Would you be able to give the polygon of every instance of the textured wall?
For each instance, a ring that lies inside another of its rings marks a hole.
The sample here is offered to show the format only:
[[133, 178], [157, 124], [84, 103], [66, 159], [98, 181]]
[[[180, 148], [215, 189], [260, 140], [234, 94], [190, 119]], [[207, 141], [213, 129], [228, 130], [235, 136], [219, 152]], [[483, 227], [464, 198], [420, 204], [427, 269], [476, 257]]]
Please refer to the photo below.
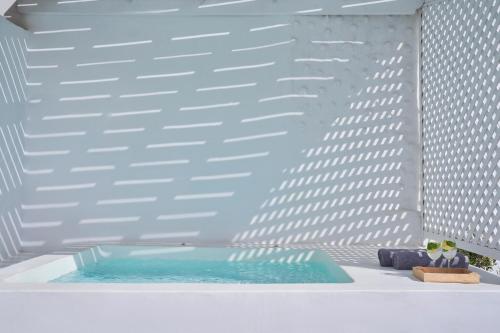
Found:
[[27, 95], [28, 82], [26, 76], [26, 70], [20, 52], [19, 38], [24, 38], [25, 32], [0, 17], [0, 262], [6, 261], [11, 257], [17, 255], [21, 248], [20, 206], [23, 187], [24, 173], [23, 139], [21, 132], [21, 126]]
[[462, 248], [500, 258], [500, 153], [500, 125], [498, 72], [499, 60], [499, 28], [500, 0], [467, 1], [463, 0], [454, 0], [431, 3], [423, 8], [423, 127], [424, 161], [424, 229], [429, 237], [455, 239]]
[[23, 131], [27, 170], [21, 215], [25, 241], [32, 250], [58, 247], [83, 242], [129, 241], [248, 242], [287, 243], [322, 242], [340, 245], [359, 243], [401, 244], [419, 242], [421, 230], [418, 207], [417, 49], [418, 24], [416, 16], [345, 16], [293, 15], [292, 6], [282, 15], [215, 16], [211, 15], [187, 16], [179, 15], [51, 15], [49, 10], [36, 15], [41, 6], [24, 6], [24, 24], [34, 34], [22, 42], [29, 69], [29, 105]]

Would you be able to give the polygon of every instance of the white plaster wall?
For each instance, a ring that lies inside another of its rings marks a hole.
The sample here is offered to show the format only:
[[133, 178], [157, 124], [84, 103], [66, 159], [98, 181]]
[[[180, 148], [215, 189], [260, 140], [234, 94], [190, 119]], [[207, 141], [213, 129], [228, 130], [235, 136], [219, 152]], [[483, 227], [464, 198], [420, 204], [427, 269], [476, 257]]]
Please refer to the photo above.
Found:
[[[295, 1], [272, 8], [280, 15], [251, 15], [233, 16], [227, 7], [221, 8], [222, 18], [193, 6], [193, 2], [167, 15], [138, 15], [134, 2], [122, 8], [132, 15], [91, 15], [98, 11], [111, 11], [103, 3], [63, 6], [49, 1], [33, 6], [20, 6], [21, 20], [33, 35], [16, 40], [18, 56], [27, 62], [29, 108], [22, 129], [25, 159], [25, 189], [17, 223], [23, 231], [26, 248], [31, 251], [54, 249], [83, 242], [140, 242], [145, 241], [209, 243], [245, 242], [260, 243], [326, 243], [338, 245], [369, 243], [389, 245], [418, 243], [420, 239], [418, 192], [417, 64], [418, 16], [328, 16], [319, 14], [341, 14], [346, 2], [332, 2], [316, 13], [296, 14], [299, 3]], [[392, 13], [413, 13], [419, 2], [399, 2], [385, 9]], [[360, 14], [380, 14], [380, 6], [348, 7]], [[249, 3], [250, 13], [265, 13], [268, 8]], [[142, 6], [142, 10], [154, 10], [154, 1]], [[242, 6], [238, 14], [246, 14]]]

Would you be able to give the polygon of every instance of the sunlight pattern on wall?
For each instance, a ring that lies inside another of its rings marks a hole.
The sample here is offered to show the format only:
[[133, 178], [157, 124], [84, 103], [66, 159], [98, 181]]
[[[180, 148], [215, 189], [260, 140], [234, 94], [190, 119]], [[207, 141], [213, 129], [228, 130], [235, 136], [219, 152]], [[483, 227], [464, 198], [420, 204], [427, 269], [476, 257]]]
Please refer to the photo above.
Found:
[[[408, 166], [418, 164], [418, 156], [413, 154], [414, 150], [406, 147], [418, 147], [418, 137], [412, 125], [417, 123], [417, 112], [414, 103], [415, 86], [407, 82], [403, 83], [400, 78], [416, 71], [406, 60], [414, 60], [412, 50], [408, 43], [399, 41], [381, 43], [387, 50], [386, 56], [374, 59], [374, 70], [364, 70], [365, 77], [350, 88], [345, 104], [339, 107], [335, 92], [341, 91], [347, 79], [339, 75], [336, 80], [337, 85], [329, 88], [328, 95], [333, 97], [329, 105], [320, 105], [320, 110], [326, 109], [334, 114], [321, 116], [324, 126], [321, 139], [312, 146], [304, 149], [297, 163], [283, 170], [283, 179], [270, 193], [250, 222], [250, 228], [237, 234], [233, 241], [245, 242], [289, 244], [294, 243], [327, 243], [331, 245], [347, 245], [366, 242], [388, 245], [398, 245], [418, 240], [419, 213], [417, 209], [409, 210], [404, 203], [412, 203], [413, 208], [417, 206], [416, 169]], [[317, 64], [309, 70], [328, 72], [330, 62], [319, 60], [332, 49], [320, 49], [321, 45], [333, 45], [325, 41], [315, 48], [300, 47], [301, 53], [317, 56], [312, 58], [296, 57], [295, 62]], [[411, 26], [406, 26], [407, 37], [411, 38], [413, 31]], [[382, 41], [371, 35], [369, 40], [375, 44]], [[352, 67], [344, 66], [345, 74], [350, 74]], [[335, 51], [343, 47], [333, 44]], [[364, 58], [363, 63], [369, 63], [370, 59]], [[353, 49], [363, 49], [357, 45]], [[340, 62], [349, 60], [335, 59]], [[411, 169], [416, 174], [410, 175]]]
[[[255, 240], [281, 243], [285, 234], [288, 242], [372, 243], [389, 241], [405, 243], [413, 240], [408, 236], [418, 228], [417, 199], [405, 189], [416, 189], [417, 173], [414, 153], [418, 149], [415, 100], [416, 54], [411, 46], [416, 36], [415, 19], [411, 17], [351, 17], [303, 16], [226, 18], [222, 21], [207, 17], [197, 17], [197, 26], [182, 18], [170, 18], [166, 27], [163, 18], [111, 18], [61, 17], [56, 21], [34, 16], [29, 19], [34, 38], [20, 41], [30, 67], [30, 80], [41, 84], [30, 87], [29, 114], [21, 130], [25, 141], [24, 152], [28, 160], [27, 192], [20, 210], [26, 238], [35, 247], [50, 247], [88, 242], [131, 242], [142, 241], [187, 242], [246, 242], [243, 236], [270, 189], [279, 187], [301, 173], [323, 177], [324, 181], [303, 185], [322, 195], [309, 198], [298, 194], [291, 208], [301, 210], [300, 205], [323, 205], [322, 212], [306, 209], [299, 213], [304, 220], [299, 229], [261, 233]], [[323, 168], [311, 170], [300, 165], [311, 162], [324, 164]], [[279, 218], [279, 223], [297, 223], [296, 218]], [[320, 227], [310, 221], [320, 218], [324, 219]], [[303, 233], [323, 235], [308, 239]], [[361, 173], [370, 179], [360, 184]], [[346, 212], [347, 207], [358, 210], [357, 214]], [[359, 175], [346, 175], [347, 168]], [[351, 203], [353, 194], [357, 197], [358, 203]], [[347, 227], [355, 221], [358, 228]]]
[[[358, 14], [413, 14], [421, 1], [309, 1], [306, 9], [301, 1], [277, 2], [167, 1], [127, 2], [118, 8], [119, 0], [83, 2], [19, 2], [13, 19], [31, 32], [8, 40], [25, 87], [27, 111], [24, 119], [9, 128], [23, 162], [19, 169], [23, 187], [21, 204], [10, 211], [9, 222], [19, 229], [25, 250], [34, 251], [100, 243], [236, 243], [279, 244], [320, 243], [337, 245], [358, 244], [408, 245], [419, 241], [418, 152], [420, 148], [417, 117], [417, 52], [415, 45], [419, 31], [416, 16], [330, 16], [325, 14], [353, 13]], [[157, 13], [159, 4], [180, 10]], [[123, 15], [90, 15], [117, 10]]]
[[14, 42], [19, 38], [24, 38], [24, 31], [7, 22], [4, 18], [0, 18], [0, 152], [0, 264], [8, 262], [10, 258], [17, 256], [21, 250], [22, 244], [21, 231], [14, 217], [14, 212], [20, 205], [23, 188], [25, 159], [22, 150], [23, 141], [20, 131], [20, 127], [24, 112], [24, 105], [27, 99], [27, 90], [31, 83], [27, 81], [27, 72], [19, 58], [19, 51]]

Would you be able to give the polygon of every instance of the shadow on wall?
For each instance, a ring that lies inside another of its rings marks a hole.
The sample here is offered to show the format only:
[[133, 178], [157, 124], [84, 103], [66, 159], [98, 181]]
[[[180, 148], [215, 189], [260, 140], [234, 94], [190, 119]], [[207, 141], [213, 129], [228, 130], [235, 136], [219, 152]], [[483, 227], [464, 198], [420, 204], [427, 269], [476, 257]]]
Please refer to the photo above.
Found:
[[16, 220], [13, 216], [15, 210], [20, 206], [23, 187], [25, 157], [22, 153], [22, 135], [20, 131], [21, 122], [24, 115], [28, 88], [27, 73], [17, 57], [18, 51], [14, 43], [20, 38], [24, 38], [25, 32], [0, 17], [0, 72], [0, 197], [0, 262], [4, 262], [18, 255], [22, 247], [22, 235]]
[[31, 15], [28, 27], [34, 35], [12, 40], [27, 73], [29, 104], [26, 121], [11, 130], [21, 132], [25, 187], [22, 205], [11, 214], [15, 225], [23, 231], [23, 242], [33, 251], [58, 248], [83, 243], [128, 242], [250, 242], [272, 244], [319, 242], [338, 245], [361, 243], [399, 244], [413, 242], [419, 233], [417, 165], [418, 148], [416, 94], [416, 16], [255, 16], [214, 18], [210, 16], [197, 17], [196, 25], [182, 17], [170, 16], [166, 26], [164, 17], [100, 17], [59, 15], [48, 21], [45, 15]]

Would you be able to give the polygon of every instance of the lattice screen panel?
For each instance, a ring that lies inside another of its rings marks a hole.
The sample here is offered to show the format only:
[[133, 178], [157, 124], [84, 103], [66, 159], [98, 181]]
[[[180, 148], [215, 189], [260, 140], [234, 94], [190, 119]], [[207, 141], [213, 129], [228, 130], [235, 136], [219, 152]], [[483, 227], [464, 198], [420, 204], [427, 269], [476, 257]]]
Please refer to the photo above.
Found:
[[428, 237], [456, 239], [460, 247], [483, 254], [500, 258], [500, 142], [499, 82], [498, 78], [499, 60], [499, 25], [500, 1], [494, 0], [475, 1], [454, 0], [431, 3], [423, 7], [422, 32], [422, 45], [424, 180], [424, 231]]

